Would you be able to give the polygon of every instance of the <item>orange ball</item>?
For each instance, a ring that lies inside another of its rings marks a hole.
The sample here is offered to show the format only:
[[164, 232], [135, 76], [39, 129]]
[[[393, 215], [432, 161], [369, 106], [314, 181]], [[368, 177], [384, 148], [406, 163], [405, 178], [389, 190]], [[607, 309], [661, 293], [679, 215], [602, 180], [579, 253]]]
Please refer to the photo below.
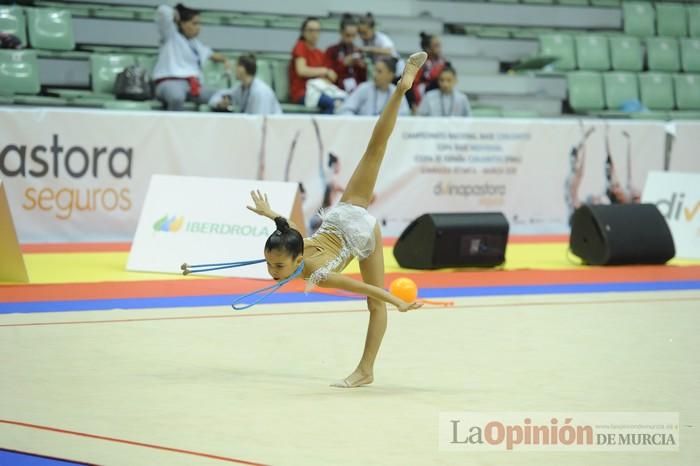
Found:
[[390, 285], [390, 293], [400, 299], [406, 302], [412, 302], [416, 300], [418, 293], [418, 289], [416, 283], [409, 278], [403, 277], [394, 280]]

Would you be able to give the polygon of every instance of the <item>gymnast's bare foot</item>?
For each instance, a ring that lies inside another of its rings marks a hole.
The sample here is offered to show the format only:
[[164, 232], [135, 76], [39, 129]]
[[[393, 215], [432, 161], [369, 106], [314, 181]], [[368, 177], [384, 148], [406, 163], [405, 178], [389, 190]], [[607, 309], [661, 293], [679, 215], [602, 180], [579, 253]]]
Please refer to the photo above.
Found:
[[345, 388], [354, 388], [373, 383], [373, 373], [368, 373], [363, 371], [358, 368], [354, 372], [344, 379], [337, 382], [331, 384], [332, 387]]
[[415, 78], [419, 70], [423, 65], [427, 59], [427, 52], [418, 52], [411, 55], [408, 59], [401, 78], [397, 84], [397, 87], [404, 93], [408, 91], [412, 86]]

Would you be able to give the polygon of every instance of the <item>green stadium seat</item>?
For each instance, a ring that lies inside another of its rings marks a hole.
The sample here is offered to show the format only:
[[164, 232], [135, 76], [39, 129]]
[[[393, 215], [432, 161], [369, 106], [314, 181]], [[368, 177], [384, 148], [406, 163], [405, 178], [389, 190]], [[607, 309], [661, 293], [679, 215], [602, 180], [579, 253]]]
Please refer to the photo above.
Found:
[[553, 4], [554, 2], [554, 0], [522, 0], [522, 3], [527, 4]]
[[564, 71], [576, 69], [576, 59], [573, 39], [570, 35], [560, 34], [544, 34], [539, 37], [539, 54], [545, 56], [553, 56], [559, 58], [554, 64], [555, 69]]
[[696, 73], [700, 72], [700, 39], [696, 38], [683, 38], [680, 42], [682, 69], [686, 72]]
[[638, 75], [640, 90], [641, 101], [646, 107], [652, 110], [672, 110], [674, 107], [674, 93], [671, 75], [667, 73], [649, 72]]
[[28, 22], [29, 41], [32, 47], [37, 49], [56, 50], [72, 50], [76, 47], [73, 32], [72, 18], [69, 11], [61, 9], [45, 8], [40, 9], [36, 8], [27, 8]]
[[656, 2], [657, 33], [659, 36], [678, 37], [685, 37], [688, 33], [688, 25], [685, 6], [677, 3], [666, 3]]
[[641, 71], [644, 65], [642, 47], [639, 39], [634, 36], [612, 36], [608, 38], [610, 47], [612, 68], [621, 71]]
[[676, 101], [676, 107], [681, 110], [700, 110], [700, 74], [689, 74], [681, 74], [673, 76]]
[[622, 104], [627, 101], [635, 100], [639, 100], [639, 92], [637, 74], [626, 72], [609, 72], [603, 74], [605, 94], [606, 108], [613, 110], [619, 110]]
[[40, 90], [40, 83], [38, 73], [38, 61], [36, 51], [30, 50], [0, 50], [0, 90], [6, 94], [38, 94]]
[[588, 71], [569, 72], [567, 76], [569, 99], [569, 103], [572, 109], [578, 113], [601, 110], [605, 107], [602, 78], [600, 73]]
[[10, 6], [0, 5], [0, 31], [14, 35], [19, 38], [23, 45], [27, 46], [26, 19], [23, 11], [20, 7], [14, 6]]
[[230, 79], [223, 63], [217, 63], [211, 60], [207, 60], [202, 67], [203, 85], [211, 89], [218, 90], [225, 89], [230, 87]]
[[608, 47], [608, 41], [606, 37], [593, 34], [580, 35], [575, 37], [577, 61], [579, 69], [586, 70], [606, 71], [610, 69], [610, 55]]
[[690, 5], [687, 7], [688, 17], [688, 32], [691, 37], [700, 37], [700, 5]]
[[11, 105], [13, 102], [13, 98], [12, 96], [8, 96], [2, 95], [0, 93], [0, 105]]
[[652, 71], [661, 71], [674, 72], [680, 70], [680, 58], [677, 39], [665, 37], [651, 37], [646, 39], [647, 51], [647, 59], [648, 69]]
[[93, 92], [100, 94], [114, 94], [114, 83], [117, 75], [127, 67], [136, 64], [136, 57], [133, 55], [108, 55], [94, 54], [90, 56], [91, 72], [91, 82]]
[[520, 3], [519, 0], [486, 0], [492, 3], [500, 3], [515, 4]]
[[627, 34], [643, 37], [651, 36], [655, 35], [655, 13], [653, 7], [650, 3], [632, 2], [623, 2], [623, 14], [624, 32]]

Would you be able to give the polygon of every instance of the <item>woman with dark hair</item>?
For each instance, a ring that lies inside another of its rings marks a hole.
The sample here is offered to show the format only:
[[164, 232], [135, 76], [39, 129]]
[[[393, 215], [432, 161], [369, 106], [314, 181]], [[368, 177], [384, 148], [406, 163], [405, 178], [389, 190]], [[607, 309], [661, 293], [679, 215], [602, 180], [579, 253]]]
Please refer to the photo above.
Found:
[[329, 47], [325, 53], [329, 65], [336, 73], [338, 77], [337, 85], [347, 92], [353, 91], [358, 85], [366, 80], [367, 72], [366, 65], [361, 50], [355, 46], [354, 42], [357, 36], [357, 21], [351, 14], [344, 14], [340, 23], [340, 42]]
[[471, 108], [467, 96], [461, 92], [454, 89], [457, 82], [456, 72], [448, 61], [441, 71], [438, 80], [439, 88], [428, 91], [422, 100], [418, 108], [417, 115], [424, 116], [433, 116], [448, 117], [453, 116], [466, 117], [471, 115]]
[[[326, 288], [334, 288], [366, 296], [370, 317], [363, 355], [356, 369], [348, 377], [332, 385], [344, 388], [356, 387], [372, 383], [374, 363], [386, 329], [387, 319], [386, 302], [393, 305], [403, 312], [422, 306], [419, 302], [407, 303], [384, 290], [384, 268], [381, 230], [375, 218], [368, 213], [366, 209], [371, 201], [380, 167], [405, 94], [411, 88], [415, 76], [427, 57], [423, 51], [410, 56], [403, 74], [376, 124], [364, 154], [349, 181], [338, 204], [331, 209], [322, 213], [323, 222], [319, 230], [311, 237], [304, 240], [294, 225], [272, 210], [266, 196], [258, 192], [251, 192], [254, 205], [248, 207], [251, 211], [274, 220], [278, 229], [267, 239], [264, 252], [269, 274], [276, 280], [284, 280], [299, 272], [307, 281], [307, 290], [317, 285]], [[354, 257], [360, 260], [361, 282], [340, 273]]]
[[438, 87], [438, 80], [446, 61], [442, 54], [442, 45], [440, 39], [437, 35], [433, 35], [422, 32], [420, 34], [420, 48], [428, 54], [428, 58], [413, 86], [412, 92], [407, 95], [413, 109], [417, 109], [425, 93]]
[[[366, 82], [361, 84], [358, 88], [354, 90], [337, 111], [336, 114], [357, 115], [367, 115], [375, 116], [380, 114], [383, 110], [390, 97], [394, 93], [396, 85], [392, 84], [395, 78], [396, 66], [396, 62], [393, 58], [384, 56], [375, 61], [373, 76], [373, 82]], [[405, 99], [404, 99], [399, 110], [399, 115], [410, 115], [410, 109]]]
[[[298, 104], [306, 104], [306, 84], [310, 79], [317, 78], [325, 79], [330, 83], [335, 83], [338, 79], [338, 75], [331, 67], [324, 53], [317, 46], [321, 30], [318, 18], [308, 16], [302, 24], [300, 36], [292, 51], [292, 58], [289, 69], [290, 91], [291, 100]], [[328, 95], [321, 93], [317, 103], [318, 108], [324, 113], [331, 114], [335, 109], [337, 101]]]
[[160, 50], [152, 75], [156, 84], [155, 93], [157, 98], [164, 102], [167, 110], [179, 111], [183, 109], [186, 100], [192, 100], [201, 103], [207, 103], [214, 91], [202, 87], [202, 66], [208, 60], [225, 63], [227, 69], [230, 63], [222, 53], [215, 53], [197, 39], [201, 27], [199, 11], [188, 8], [178, 3], [174, 9], [166, 4], [158, 7], [156, 19], [160, 37]]

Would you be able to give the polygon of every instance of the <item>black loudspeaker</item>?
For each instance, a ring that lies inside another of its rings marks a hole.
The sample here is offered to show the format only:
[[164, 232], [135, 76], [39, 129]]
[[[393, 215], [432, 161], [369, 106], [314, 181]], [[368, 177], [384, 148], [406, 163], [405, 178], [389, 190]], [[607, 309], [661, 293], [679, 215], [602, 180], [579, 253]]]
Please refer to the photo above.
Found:
[[612, 205], [585, 205], [579, 208], [573, 213], [571, 221], [570, 250], [587, 264], [596, 265], [644, 264], [663, 264], [675, 256], [675, 247], [671, 233], [665, 219], [654, 204], [614, 204]]
[[437, 213], [422, 215], [415, 220], [403, 231], [394, 248], [394, 256], [401, 267], [416, 269], [431, 269], [478, 266], [483, 267], [497, 266], [505, 262], [505, 251], [508, 237], [509, 225], [504, 215], [500, 213]]

